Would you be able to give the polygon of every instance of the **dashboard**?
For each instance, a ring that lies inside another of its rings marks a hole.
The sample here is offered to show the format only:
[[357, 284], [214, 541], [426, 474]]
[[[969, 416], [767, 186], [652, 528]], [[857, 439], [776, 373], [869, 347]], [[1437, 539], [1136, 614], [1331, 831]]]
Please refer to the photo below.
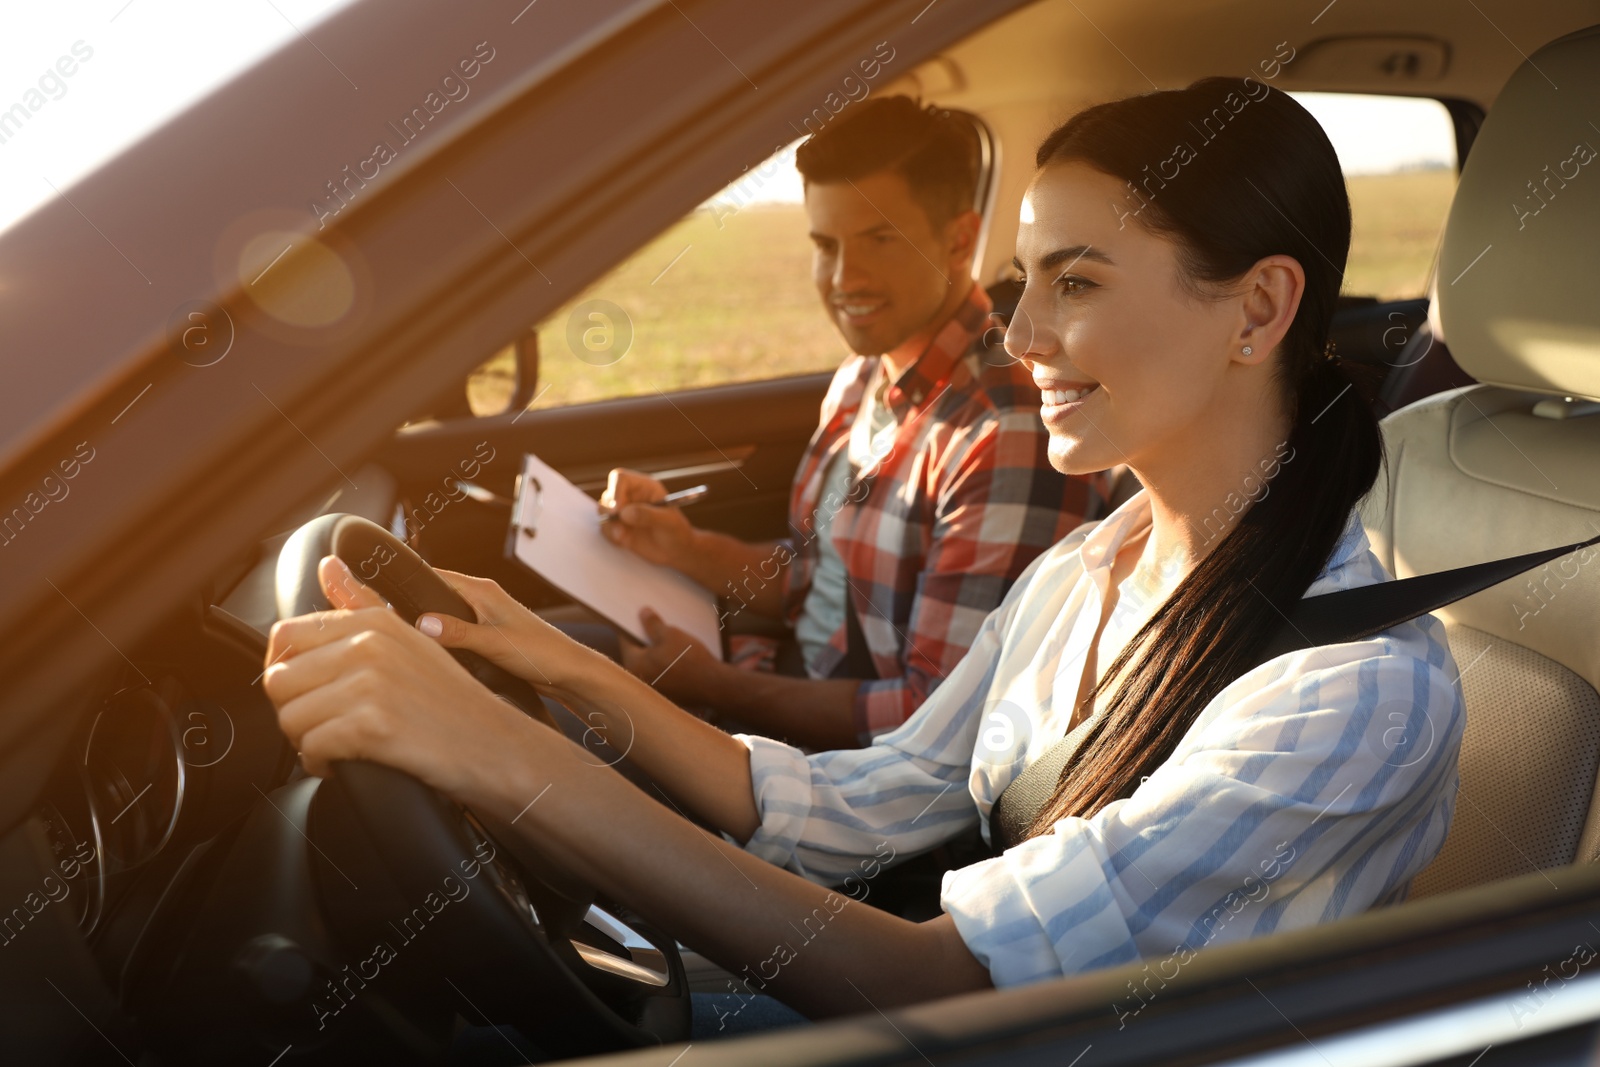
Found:
[[[175, 679], [166, 679], [165, 694], [150, 686], [127, 687], [109, 695], [91, 719], [80, 744], [72, 745], [59, 776], [65, 779], [38, 811], [57, 876], [67, 882], [81, 882], [71, 910], [80, 932], [93, 935], [104, 913], [109, 882], [145, 865], [171, 841], [183, 810], [187, 781], [187, 744], [208, 761], [213, 751], [231, 750], [233, 730], [226, 709], [213, 702], [185, 698]], [[180, 729], [181, 715], [194, 724], [186, 730]], [[209, 735], [224, 732], [227, 738], [215, 740]]]
[[159, 629], [160, 639], [133, 651], [117, 677], [100, 687], [65, 747], [32, 814], [43, 832], [48, 872], [41, 886], [52, 907], [65, 910], [114, 992], [130, 988], [164, 949], [154, 923], [164, 906], [171, 906], [179, 877], [264, 794], [298, 774], [294, 757], [258, 684], [265, 639], [210, 604], [198, 604]]
[[[104, 1044], [174, 1067], [226, 1062], [271, 1062], [289, 1049], [312, 1062], [434, 1062], [460, 1020], [452, 990], [440, 987], [443, 954], [508, 921], [550, 954], [475, 946], [447, 958], [477, 999], [528, 984], [546, 997], [500, 1009], [524, 1012], [526, 1004], [560, 1004], [561, 1035], [575, 1042], [615, 1042], [617, 1027], [676, 1033], [688, 1026], [687, 977], [674, 944], [582, 888], [524, 875], [548, 865], [511, 834], [502, 857], [470, 813], [457, 811], [479, 843], [467, 880], [489, 871], [486, 881], [509, 901], [509, 919], [484, 904], [493, 894], [445, 914], [427, 947], [397, 955], [446, 905], [435, 892], [414, 900], [403, 893], [343, 786], [306, 777], [259, 683], [276, 604], [277, 563], [287, 532], [254, 546], [127, 652], [113, 673], [84, 677], [85, 700], [23, 825], [0, 839], [0, 898], [22, 901], [0, 924], [0, 1027], [7, 1037], [4, 1062], [91, 1062], [106, 1059]], [[291, 531], [320, 514], [338, 511], [388, 521], [395, 505], [335, 497], [286, 523]], [[399, 830], [409, 849], [415, 819]], [[363, 472], [361, 485], [381, 484], [380, 477]]]
[[[34, 841], [31, 872], [15, 871], [20, 907], [0, 923], [0, 942], [32, 958], [62, 955], [60, 940], [76, 934], [93, 963], [84, 981], [98, 977], [127, 1009], [179, 965], [187, 936], [181, 916], [207, 893], [207, 863], [222, 853], [248, 813], [270, 792], [304, 775], [259, 684], [268, 631], [276, 617], [274, 569], [286, 532], [252, 547], [183, 609], [162, 622], [111, 677], [86, 678], [87, 703], [32, 809], [27, 831]], [[289, 530], [319, 513], [339, 509], [381, 515], [392, 479], [374, 469], [372, 499], [346, 500], [337, 494], [293, 517]]]

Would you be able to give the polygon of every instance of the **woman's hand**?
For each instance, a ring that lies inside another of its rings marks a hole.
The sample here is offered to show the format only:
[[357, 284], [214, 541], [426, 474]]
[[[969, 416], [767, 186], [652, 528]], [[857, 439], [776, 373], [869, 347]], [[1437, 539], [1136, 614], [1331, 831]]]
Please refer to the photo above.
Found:
[[[577, 643], [525, 609], [494, 582], [446, 571], [437, 572], [470, 603], [482, 623], [475, 624], [431, 613], [418, 619], [418, 630], [442, 646], [472, 650], [533, 683], [537, 688], [566, 705], [588, 728], [588, 733], [608, 739], [682, 807], [728, 832], [748, 836], [759, 823], [750, 786], [748, 749], [740, 742], [682, 710], [601, 653]], [[593, 758], [577, 745], [555, 744], [591, 775], [594, 769]]]
[[554, 696], [582, 691], [583, 679], [598, 671], [615, 670], [615, 664], [601, 654], [569, 638], [514, 599], [494, 581], [439, 569], [437, 573], [471, 605], [480, 621], [474, 624], [448, 615], [425, 614], [418, 619], [417, 629], [444, 647], [469, 650]]
[[494, 810], [504, 806], [515, 782], [523, 781], [542, 750], [549, 750], [542, 727], [475, 681], [441, 646], [401, 620], [375, 593], [353, 581], [343, 564], [329, 556], [319, 567], [319, 577], [337, 609], [281, 621], [272, 628], [263, 688], [278, 711], [279, 724], [299, 752], [307, 772], [326, 778], [334, 760], [364, 759], [401, 769], [458, 801]]

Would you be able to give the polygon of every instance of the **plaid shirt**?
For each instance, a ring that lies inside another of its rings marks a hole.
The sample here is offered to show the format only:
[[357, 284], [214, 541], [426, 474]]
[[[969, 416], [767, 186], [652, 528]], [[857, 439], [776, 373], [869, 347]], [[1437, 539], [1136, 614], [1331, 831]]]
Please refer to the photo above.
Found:
[[[897, 424], [892, 447], [837, 506], [830, 534], [847, 571], [848, 609], [855, 612], [879, 678], [862, 682], [855, 701], [856, 724], [862, 743], [905, 722], [964, 655], [985, 619], [1031, 561], [1083, 521], [1104, 488], [1092, 479], [1062, 476], [1047, 461], [1047, 433], [1039, 416], [1040, 394], [1022, 364], [985, 355], [977, 342], [993, 305], [977, 284], [915, 362], [883, 394]], [[851, 424], [881, 356], [854, 356], [838, 369], [822, 404], [821, 420], [796, 473], [789, 510], [794, 558], [784, 570], [784, 613], [791, 624], [800, 616], [817, 565], [818, 547], [813, 527], [827, 464], [848, 442]], [[810, 669], [825, 678], [847, 657], [847, 627], [841, 626]]]

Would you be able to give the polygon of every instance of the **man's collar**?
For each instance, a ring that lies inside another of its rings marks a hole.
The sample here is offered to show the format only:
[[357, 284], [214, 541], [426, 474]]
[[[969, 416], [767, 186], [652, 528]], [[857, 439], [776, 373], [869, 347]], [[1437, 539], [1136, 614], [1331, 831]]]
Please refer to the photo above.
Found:
[[932, 399], [957, 362], [966, 354], [983, 329], [993, 305], [983, 287], [973, 281], [965, 299], [935, 333], [931, 341], [921, 354], [886, 391], [885, 399], [898, 421], [903, 419], [908, 410], [917, 408]]

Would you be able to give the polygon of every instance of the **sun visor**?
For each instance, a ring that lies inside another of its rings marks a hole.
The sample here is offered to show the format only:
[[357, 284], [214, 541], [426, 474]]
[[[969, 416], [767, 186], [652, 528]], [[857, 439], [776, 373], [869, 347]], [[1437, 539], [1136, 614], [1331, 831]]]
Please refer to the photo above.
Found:
[[1467, 159], [1445, 228], [1437, 276], [1438, 308], [1451, 351], [1460, 366], [1479, 381], [1505, 387], [1600, 400], [1600, 29], [1597, 25], [1544, 46], [1518, 68], [1492, 106]]

